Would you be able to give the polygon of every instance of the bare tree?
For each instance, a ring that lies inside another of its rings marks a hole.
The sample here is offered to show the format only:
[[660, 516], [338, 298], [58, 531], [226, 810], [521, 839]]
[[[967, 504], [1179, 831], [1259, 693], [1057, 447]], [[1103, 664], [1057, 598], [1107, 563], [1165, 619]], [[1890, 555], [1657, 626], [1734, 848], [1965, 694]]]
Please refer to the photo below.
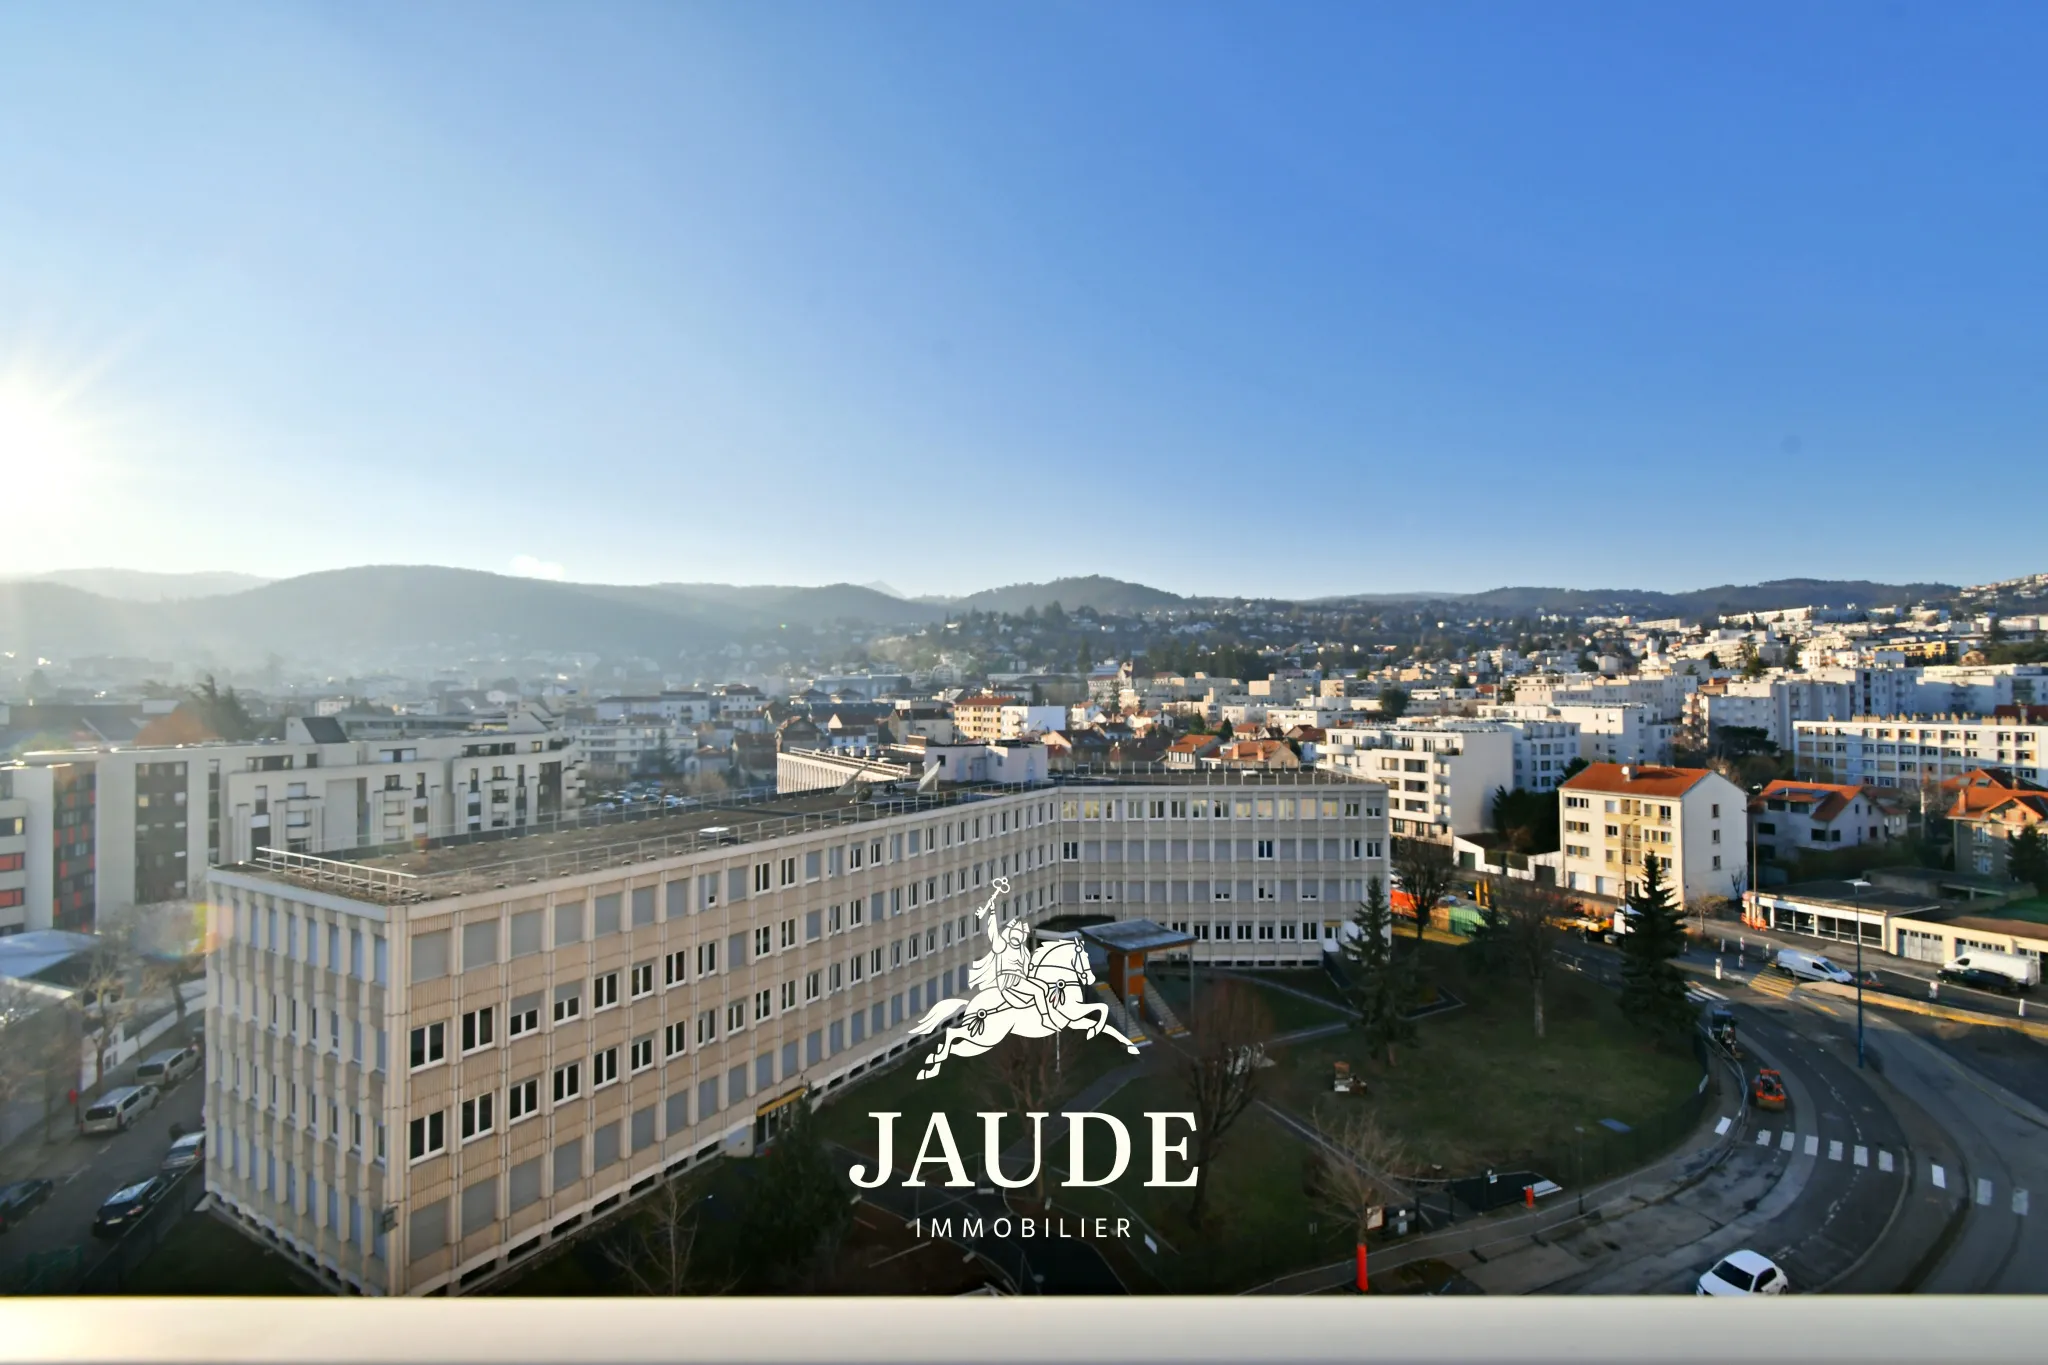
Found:
[[638, 1215], [624, 1225], [619, 1236], [603, 1243], [604, 1256], [641, 1295], [660, 1297], [722, 1291], [703, 1285], [693, 1263], [699, 1227], [697, 1202], [686, 1197], [678, 1182], [666, 1181]]
[[1199, 1171], [1189, 1214], [1190, 1223], [1201, 1226], [1213, 1164], [1234, 1124], [1258, 1097], [1265, 1067], [1264, 1045], [1273, 1035], [1270, 1014], [1251, 988], [1224, 980], [1205, 993], [1192, 1046], [1184, 1052], [1181, 1068], [1188, 1098], [1195, 1116], [1194, 1161]]
[[1394, 840], [1392, 868], [1398, 887], [1409, 897], [1416, 916], [1416, 944], [1419, 949], [1438, 903], [1459, 884], [1448, 846], [1412, 838]]
[[[992, 1053], [992, 1064], [980, 1072], [982, 1089], [992, 1103], [1005, 1105], [1010, 1111], [1021, 1114], [1048, 1113], [1057, 1090], [1056, 1039], [1013, 1037]], [[1034, 1192], [1041, 1201], [1044, 1196], [1044, 1164], [1041, 1160]]]
[[1486, 964], [1527, 982], [1531, 990], [1534, 1033], [1539, 1040], [1545, 1036], [1544, 986], [1555, 960], [1555, 952], [1563, 931], [1561, 926], [1572, 919], [1575, 913], [1573, 900], [1556, 885], [1497, 876], [1488, 881], [1488, 905], [1482, 911], [1482, 925], [1475, 944]]
[[119, 1029], [136, 1016], [139, 1004], [134, 988], [139, 984], [139, 965], [126, 924], [109, 923], [96, 934], [93, 946], [85, 953], [82, 979], [78, 982], [79, 998], [94, 1050], [93, 1087], [104, 1082], [107, 1054]]
[[1328, 1148], [1320, 1151], [1311, 1193], [1318, 1205], [1351, 1225], [1361, 1246], [1375, 1213], [1400, 1198], [1401, 1190], [1394, 1173], [1407, 1159], [1401, 1142], [1384, 1128], [1371, 1109], [1348, 1106], [1331, 1115], [1319, 1115], [1319, 1127]]
[[28, 983], [0, 979], [0, 1111], [15, 1104], [39, 1106], [44, 1137], [79, 1079], [80, 1050], [77, 1013], [55, 991], [41, 992]]

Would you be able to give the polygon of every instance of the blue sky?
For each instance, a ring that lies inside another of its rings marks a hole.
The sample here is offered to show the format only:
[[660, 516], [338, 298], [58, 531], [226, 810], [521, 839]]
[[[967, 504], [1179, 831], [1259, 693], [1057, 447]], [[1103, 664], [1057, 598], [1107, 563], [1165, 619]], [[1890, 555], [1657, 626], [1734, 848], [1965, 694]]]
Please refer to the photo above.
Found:
[[2008, 5], [1139, 4], [1135, 3], [8, 7], [0, 17], [0, 475], [10, 493], [0, 572], [99, 566], [287, 574], [364, 562], [429, 562], [602, 581], [887, 582], [936, 593], [1095, 571], [1184, 591], [1294, 595], [1528, 584], [1676, 588], [1795, 575], [1974, 581], [2048, 569], [2038, 470], [2048, 465], [2048, 6]]

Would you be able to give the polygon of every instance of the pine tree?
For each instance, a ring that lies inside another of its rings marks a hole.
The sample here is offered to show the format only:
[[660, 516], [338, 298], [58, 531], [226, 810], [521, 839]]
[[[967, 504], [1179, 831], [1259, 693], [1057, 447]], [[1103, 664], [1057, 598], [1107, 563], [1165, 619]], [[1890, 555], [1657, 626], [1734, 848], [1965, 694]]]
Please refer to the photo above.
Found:
[[1366, 897], [1352, 917], [1356, 933], [1342, 944], [1341, 951], [1346, 964], [1346, 997], [1360, 1016], [1357, 1026], [1371, 1052], [1384, 1055], [1389, 1066], [1395, 1063], [1395, 1045], [1412, 1040], [1417, 1030], [1408, 1016], [1414, 1001], [1414, 981], [1408, 956], [1396, 954], [1393, 942], [1393, 917], [1384, 888], [1378, 878], [1368, 879]]
[[2040, 828], [2036, 826], [2029, 826], [2008, 837], [2008, 873], [2015, 881], [2033, 884], [2037, 895], [2048, 894], [2048, 841], [2044, 841]]
[[1627, 931], [1621, 938], [1623, 982], [1620, 1003], [1625, 1016], [1660, 1043], [1682, 1040], [1693, 1024], [1696, 1012], [1686, 997], [1686, 981], [1674, 962], [1684, 949], [1684, 919], [1663, 879], [1666, 865], [1653, 854], [1645, 854], [1642, 882], [1632, 887], [1627, 898]]

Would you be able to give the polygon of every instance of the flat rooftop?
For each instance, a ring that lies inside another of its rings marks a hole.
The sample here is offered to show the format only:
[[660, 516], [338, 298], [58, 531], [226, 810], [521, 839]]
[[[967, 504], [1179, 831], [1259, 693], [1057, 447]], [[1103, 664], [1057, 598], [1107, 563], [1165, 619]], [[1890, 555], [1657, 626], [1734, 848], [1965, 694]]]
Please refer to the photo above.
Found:
[[556, 824], [436, 839], [423, 846], [305, 855], [266, 850], [254, 860], [224, 868], [382, 904], [415, 903], [491, 889], [504, 889], [590, 872], [782, 838], [796, 834], [972, 804], [1026, 790], [1053, 792], [1139, 786], [1226, 790], [1360, 786], [1353, 778], [1315, 771], [1204, 770], [1182, 771], [1154, 767], [1056, 773], [1049, 781], [1024, 787], [980, 783], [916, 794], [908, 782], [896, 788], [874, 786], [860, 801], [832, 790], [733, 798], [702, 798], [688, 808], [615, 813], [585, 812]]

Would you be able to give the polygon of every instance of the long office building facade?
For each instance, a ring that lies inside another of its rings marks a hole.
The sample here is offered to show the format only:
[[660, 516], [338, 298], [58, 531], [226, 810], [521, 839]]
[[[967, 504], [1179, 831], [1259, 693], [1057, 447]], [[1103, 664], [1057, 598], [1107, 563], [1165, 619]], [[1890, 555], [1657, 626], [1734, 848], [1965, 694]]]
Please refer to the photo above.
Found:
[[1315, 962], [1371, 878], [1386, 879], [1384, 790], [1373, 784], [1302, 774], [1213, 773], [979, 788], [852, 803], [834, 793], [806, 793], [651, 820], [630, 830], [580, 830], [347, 863], [276, 851], [210, 874], [216, 936], [208, 992], [208, 1188], [227, 1210], [342, 1290], [367, 1294], [455, 1293], [488, 1280], [688, 1165], [770, 1139], [783, 1105], [824, 1094], [912, 1047], [908, 1025], [939, 1001], [965, 995], [967, 967], [984, 950], [975, 915], [997, 877], [1009, 879], [1008, 912], [1040, 923], [1059, 912], [1150, 919], [1183, 927], [1201, 960], [1249, 965]]

